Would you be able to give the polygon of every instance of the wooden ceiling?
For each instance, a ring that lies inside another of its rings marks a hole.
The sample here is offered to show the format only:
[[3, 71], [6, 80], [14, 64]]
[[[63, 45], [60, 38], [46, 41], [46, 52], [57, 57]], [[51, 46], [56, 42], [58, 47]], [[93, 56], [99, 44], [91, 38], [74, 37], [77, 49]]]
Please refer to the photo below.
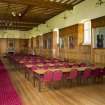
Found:
[[45, 21], [62, 12], [65, 10], [69, 10], [73, 9], [74, 6], [83, 1], [85, 0], [0, 0], [0, 29], [14, 29], [25, 30], [29, 30], [33, 28], [33, 27], [38, 25], [42, 23], [45, 23]]

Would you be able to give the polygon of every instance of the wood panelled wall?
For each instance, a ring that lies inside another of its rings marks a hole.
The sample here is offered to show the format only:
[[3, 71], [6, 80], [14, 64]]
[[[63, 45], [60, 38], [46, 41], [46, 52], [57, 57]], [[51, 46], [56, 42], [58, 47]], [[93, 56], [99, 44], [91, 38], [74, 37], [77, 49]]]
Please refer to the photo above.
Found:
[[[27, 53], [28, 51], [28, 39], [13, 39], [14, 41], [14, 47], [16, 48], [14, 48], [17, 54], [18, 53]], [[8, 39], [4, 38], [1, 38], [0, 41], [0, 55], [1, 55], [7, 52], [8, 44]]]
[[[50, 32], [52, 33], [47, 33], [42, 36], [38, 36], [32, 39], [33, 41], [32, 40], [33, 46], [32, 50], [33, 48], [34, 50], [36, 55], [39, 55], [47, 57], [52, 57], [52, 40], [53, 35], [52, 34], [54, 33]], [[50, 48], [48, 48], [47, 43], [48, 39], [50, 39], [51, 40], [51, 44]]]
[[37, 36], [35, 40], [36, 43], [35, 50], [36, 55], [41, 55], [41, 51], [40, 44], [40, 37], [42, 36]]
[[[82, 61], [80, 62], [84, 61], [94, 63], [100, 64], [104, 64], [105, 66], [105, 48], [101, 49], [92, 48], [92, 46], [90, 45], [82, 45], [83, 41], [83, 35], [84, 33], [83, 24], [75, 24], [75, 25], [61, 29], [60, 30], [60, 38], [61, 36], [64, 40], [64, 48], [57, 48], [57, 46], [54, 46], [54, 41], [56, 41], [54, 36], [54, 32], [49, 33], [45, 34], [44, 35], [39, 37], [33, 38], [33, 47], [37, 50], [35, 50], [37, 55], [42, 55], [48, 57], [53, 57], [53, 50], [55, 49], [59, 49], [55, 52], [59, 55], [55, 57], [58, 57], [62, 59], [67, 59], [71, 61], [71, 60], [76, 61]], [[92, 29], [97, 27], [101, 27], [105, 26], [105, 16], [95, 19], [92, 20]], [[49, 37], [52, 38], [52, 47], [50, 49], [46, 48], [38, 47], [41, 42], [43, 45], [43, 41], [48, 39]], [[68, 37], [71, 36], [75, 39], [75, 43], [74, 48], [69, 48], [68, 45]]]
[[[45, 49], [47, 49], [47, 42], [49, 38], [51, 42], [51, 45], [49, 49], [52, 49], [52, 44], [53, 36], [53, 32], [49, 32], [51, 33], [47, 33], [43, 35], [43, 44], [44, 44], [45, 40], [46, 42]], [[44, 46], [44, 45], [43, 45], [43, 46]]]
[[[43, 38], [43, 48], [44, 46], [43, 51], [42, 55], [46, 57], [52, 57], [52, 52], [53, 42], [52, 44], [53, 38], [53, 32], [48, 33], [44, 34], [42, 40]], [[48, 48], [48, 38], [50, 41], [50, 46]], [[45, 44], [46, 45], [44, 45], [44, 44]]]
[[[83, 61], [90, 62], [91, 52], [91, 46], [83, 46], [81, 45], [83, 41], [83, 24], [78, 24], [71, 26], [60, 30], [60, 34], [59, 37], [63, 37], [64, 39], [64, 48], [59, 48], [59, 46], [57, 44], [56, 32], [47, 33], [42, 36], [38, 36], [32, 39], [33, 47], [35, 48], [35, 52], [37, 55], [41, 55], [47, 57], [59, 57], [61, 59], [66, 59], [76, 61]], [[73, 37], [75, 40], [75, 47], [73, 48], [68, 48], [68, 38], [69, 36], [73, 36]], [[44, 46], [47, 46], [43, 44], [47, 43], [44, 41], [48, 41], [46, 40], [50, 38], [51, 40], [51, 48], [47, 48]]]
[[0, 55], [6, 53], [7, 47], [7, 39], [0, 39]]
[[[77, 61], [83, 61], [90, 62], [91, 52], [91, 47], [89, 46], [84, 46], [80, 45], [83, 43], [83, 30], [84, 32], [83, 28], [83, 24], [77, 24], [72, 26], [71, 26], [60, 30], [60, 37], [63, 37], [64, 39], [64, 48], [60, 48], [60, 50], [59, 54], [60, 58], [69, 60], [72, 61], [70, 60]], [[69, 43], [68, 39], [69, 37], [73, 37], [74, 41], [73, 39], [74, 43], [74, 47], [73, 48], [69, 48]]]
[[[100, 49], [96, 48], [92, 48], [92, 58], [94, 63], [105, 65], [105, 48], [98, 48]], [[104, 27], [105, 25], [105, 16], [101, 17], [100, 17], [92, 20], [92, 29], [99, 27]]]
[[84, 45], [86, 46], [82, 45], [79, 47], [79, 52], [78, 50], [79, 56], [79, 61], [82, 61], [89, 62], [90, 64], [91, 60], [91, 45]]
[[94, 63], [98, 64], [105, 65], [105, 49], [93, 49], [93, 51]]

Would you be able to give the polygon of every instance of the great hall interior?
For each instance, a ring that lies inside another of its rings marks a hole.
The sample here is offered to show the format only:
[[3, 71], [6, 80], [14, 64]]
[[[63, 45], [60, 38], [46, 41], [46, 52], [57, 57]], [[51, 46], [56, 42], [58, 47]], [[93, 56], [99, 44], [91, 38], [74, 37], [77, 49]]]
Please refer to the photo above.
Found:
[[105, 105], [105, 0], [0, 0], [0, 105]]

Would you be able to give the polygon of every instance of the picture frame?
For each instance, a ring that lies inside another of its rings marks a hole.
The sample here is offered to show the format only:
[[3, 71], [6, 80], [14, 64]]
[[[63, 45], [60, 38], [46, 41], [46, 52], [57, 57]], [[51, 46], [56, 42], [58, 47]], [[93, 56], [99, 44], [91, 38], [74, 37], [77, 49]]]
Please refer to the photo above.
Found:
[[7, 42], [7, 53], [9, 53], [13, 54], [15, 51], [15, 40], [13, 39], [8, 39]]
[[14, 49], [15, 47], [14, 43], [15, 43], [14, 39], [8, 39], [8, 48], [10, 49]]

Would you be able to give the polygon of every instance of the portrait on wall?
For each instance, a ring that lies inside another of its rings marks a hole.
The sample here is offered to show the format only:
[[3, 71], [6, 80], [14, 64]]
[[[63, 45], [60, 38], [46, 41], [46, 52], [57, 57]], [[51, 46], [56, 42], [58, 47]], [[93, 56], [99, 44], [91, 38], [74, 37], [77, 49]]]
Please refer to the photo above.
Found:
[[68, 39], [68, 48], [74, 48], [75, 46], [75, 41], [73, 36], [69, 36]]
[[95, 48], [105, 48], [105, 27], [98, 27], [100, 28], [95, 28], [93, 31], [93, 40], [94, 38], [93, 43], [94, 41], [93, 46]]
[[8, 48], [14, 48], [14, 40], [10, 39], [8, 41]]
[[51, 38], [48, 38], [47, 41], [47, 48], [51, 48]]
[[43, 48], [46, 49], [47, 47], [47, 40], [43, 40]]

